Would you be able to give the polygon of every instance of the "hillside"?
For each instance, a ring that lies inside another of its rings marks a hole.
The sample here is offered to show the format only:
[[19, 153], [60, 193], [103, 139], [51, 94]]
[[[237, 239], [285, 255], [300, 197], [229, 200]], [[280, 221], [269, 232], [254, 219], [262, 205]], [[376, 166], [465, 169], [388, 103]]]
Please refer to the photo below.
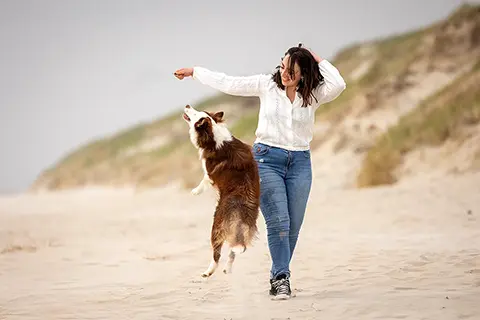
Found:
[[[479, 67], [480, 47], [480, 5], [463, 5], [444, 20], [423, 29], [387, 38], [353, 45], [340, 51], [332, 60], [346, 79], [347, 88], [339, 98], [319, 109], [317, 115], [316, 135], [312, 144], [316, 171], [321, 172], [343, 161], [345, 168], [342, 172], [335, 172], [336, 178], [347, 186], [367, 187], [396, 182], [405, 177], [437, 170], [444, 172], [460, 172], [479, 169], [480, 155], [479, 101], [480, 83]], [[90, 185], [132, 185], [139, 187], [157, 186], [174, 181], [180, 181], [187, 187], [193, 187], [202, 176], [198, 156], [190, 142], [180, 110], [170, 116], [126, 130], [112, 137], [93, 142], [79, 148], [42, 173], [32, 186], [32, 190], [55, 190]], [[193, 105], [197, 108], [214, 111], [224, 109], [228, 126], [235, 135], [249, 143], [253, 142], [257, 119], [258, 99], [219, 95]], [[443, 154], [450, 155], [439, 164], [438, 157]], [[229, 110], [243, 110], [243, 114], [238, 113]]]

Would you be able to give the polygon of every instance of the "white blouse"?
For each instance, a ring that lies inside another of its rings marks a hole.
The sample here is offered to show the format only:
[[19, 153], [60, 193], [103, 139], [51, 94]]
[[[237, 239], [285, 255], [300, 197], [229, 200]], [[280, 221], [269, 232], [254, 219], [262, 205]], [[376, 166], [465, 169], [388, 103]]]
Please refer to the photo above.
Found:
[[271, 75], [263, 74], [248, 76], [229, 76], [223, 73], [212, 71], [202, 67], [194, 67], [193, 77], [202, 83], [227, 94], [239, 96], [258, 96], [260, 100], [259, 120], [256, 132], [256, 143], [263, 143], [271, 146], [283, 148], [292, 151], [302, 151], [309, 150], [311, 141], [313, 137], [315, 112], [319, 106], [336, 99], [346, 87], [346, 83], [340, 73], [331, 63], [324, 59], [318, 64], [320, 71], [324, 78], [324, 83], [315, 89], [314, 94], [318, 101], [312, 100], [312, 104], [302, 108], [303, 100], [298, 92], [292, 104], [285, 90], [281, 90], [272, 79]]

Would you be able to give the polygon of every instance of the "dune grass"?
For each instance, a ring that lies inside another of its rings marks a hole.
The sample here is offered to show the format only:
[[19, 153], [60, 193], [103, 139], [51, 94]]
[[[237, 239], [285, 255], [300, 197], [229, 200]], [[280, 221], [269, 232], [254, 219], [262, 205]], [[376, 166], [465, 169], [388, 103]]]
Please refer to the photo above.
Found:
[[406, 70], [407, 66], [415, 59], [416, 51], [424, 36], [428, 31], [430, 29], [421, 29], [389, 38], [376, 41], [376, 46], [375, 61], [367, 73], [360, 79], [359, 84], [362, 87], [369, 87], [392, 75], [397, 75]]
[[242, 118], [233, 125], [230, 129], [231, 133], [236, 137], [243, 140], [250, 141], [254, 135], [258, 124], [258, 110], [252, 110], [244, 113]]
[[315, 120], [328, 121], [335, 122], [342, 119], [344, 114], [348, 113], [353, 106], [352, 99], [355, 98], [361, 89], [360, 85], [355, 82], [348, 84], [345, 90], [341, 93], [339, 97], [328, 103], [321, 105], [317, 110], [315, 114]]
[[[132, 128], [127, 129], [112, 137], [100, 139], [87, 144], [72, 152], [54, 166], [43, 173], [52, 174], [64, 172], [68, 167], [69, 171], [75, 171], [81, 177], [83, 171], [93, 170], [99, 165], [106, 162], [116, 163], [116, 167], [120, 167], [119, 162], [129, 166], [128, 160], [118, 159], [120, 154], [127, 149], [139, 145], [141, 142], [162, 134], [170, 134], [168, 127], [180, 118], [183, 110], [176, 110], [157, 120], [147, 123], [141, 123]], [[316, 116], [331, 120], [340, 118], [348, 109], [350, 100], [356, 95], [361, 87], [356, 83], [349, 83], [346, 91], [337, 99], [319, 109]], [[245, 112], [244, 117], [232, 126], [231, 130], [234, 135], [248, 143], [253, 141], [256, 127], [258, 123], [258, 108], [248, 108], [242, 108]], [[191, 105], [199, 110], [209, 109], [213, 106], [228, 103], [242, 105], [253, 104], [248, 99], [224, 94], [219, 94]], [[147, 157], [153, 161], [159, 161], [173, 152], [178, 146], [174, 143], [168, 143], [167, 145], [148, 152]], [[337, 64], [348, 61], [357, 59], [355, 55], [359, 47], [355, 45], [341, 52], [335, 59]], [[131, 160], [146, 164], [144, 155], [136, 155]], [[191, 156], [191, 151], [186, 151], [186, 156]], [[391, 50], [396, 50], [394, 45]], [[387, 48], [393, 45], [387, 44]], [[384, 43], [380, 41], [380, 46]]]
[[[53, 166], [44, 171], [37, 181], [39, 186], [50, 181], [59, 186], [72, 186], [89, 182], [134, 181], [151, 184], [170, 179], [176, 171], [199, 173], [200, 168], [195, 162], [198, 158], [196, 150], [189, 144], [187, 132], [179, 124], [183, 110], [183, 105], [179, 109], [149, 123], [142, 123], [127, 129], [113, 136], [91, 142], [70, 153]], [[416, 60], [417, 49], [426, 35], [438, 24], [421, 30], [368, 42], [355, 44], [345, 48], [337, 54], [333, 61], [347, 80], [347, 88], [337, 99], [320, 107], [316, 114], [317, 120], [336, 122], [354, 109], [356, 98], [366, 93], [381, 91], [386, 78], [402, 76], [407, 70], [410, 63]], [[444, 106], [433, 98], [425, 102], [415, 113], [403, 118], [397, 126], [388, 131], [368, 154], [358, 179], [360, 185], [372, 185], [395, 182], [394, 170], [401, 162], [403, 154], [412, 148], [421, 144], [439, 143], [454, 135], [461, 122], [475, 122], [478, 118], [478, 108], [468, 101], [478, 97], [463, 98], [451, 98]], [[258, 121], [258, 100], [223, 94], [219, 94], [192, 104], [196, 109], [217, 111], [222, 105], [231, 104], [245, 114], [229, 128], [233, 134], [247, 143], [253, 142]], [[166, 137], [166, 144], [152, 150], [135, 152], [127, 155], [123, 152], [131, 148], [135, 149], [159, 137]], [[349, 76], [365, 59], [372, 59], [372, 65], [362, 78], [355, 80], [348, 80]], [[477, 15], [479, 7], [465, 6], [452, 16], [453, 20], [463, 21], [463, 15]]]
[[[401, 73], [406, 71], [411, 62], [415, 60], [416, 49], [429, 29], [419, 30], [383, 39], [377, 39], [371, 43], [372, 53], [363, 59], [373, 59], [373, 63], [369, 69], [360, 79], [347, 81], [347, 88], [339, 97], [332, 101], [321, 106], [316, 113], [316, 119], [319, 120], [337, 122], [355, 106], [352, 100], [361, 93], [365, 93], [371, 90], [376, 90], [375, 87], [389, 77], [393, 75], [397, 76]], [[351, 65], [353, 61], [355, 67], [364, 61], [358, 59], [360, 46], [356, 45], [348, 48], [343, 51], [336, 56], [334, 63], [339, 69], [346, 79], [353, 70]]]
[[357, 187], [368, 187], [395, 183], [397, 179], [395, 175], [395, 169], [401, 164], [403, 156], [413, 149], [422, 146], [437, 146], [443, 143], [448, 139], [457, 139], [463, 127], [480, 123], [480, 80], [479, 65], [478, 62], [471, 72], [460, 81], [455, 81], [438, 93], [425, 100], [421, 105], [400, 119], [397, 125], [393, 126], [383, 135], [379, 139], [376, 144], [367, 154], [357, 178]]

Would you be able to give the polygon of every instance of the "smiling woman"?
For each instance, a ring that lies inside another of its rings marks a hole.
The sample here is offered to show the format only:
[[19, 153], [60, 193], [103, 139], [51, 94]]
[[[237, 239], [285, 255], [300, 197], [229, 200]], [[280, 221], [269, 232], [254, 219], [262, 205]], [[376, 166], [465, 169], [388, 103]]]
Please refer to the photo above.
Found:
[[[302, 107], [306, 107], [310, 104], [312, 104], [312, 98], [316, 99], [313, 93], [313, 91], [324, 79], [319, 69], [317, 64], [323, 60], [319, 57], [315, 56], [310, 51], [302, 50], [301, 45], [298, 47], [294, 47], [289, 49], [281, 62], [281, 66], [277, 67], [278, 71], [274, 74], [273, 79], [279, 88], [286, 91], [288, 97], [293, 104], [296, 92], [299, 92], [303, 99]], [[313, 55], [315, 60], [311, 59]]]
[[260, 106], [256, 138], [252, 152], [259, 168], [261, 187], [260, 207], [266, 222], [269, 248], [272, 260], [272, 266], [270, 272], [270, 293], [274, 299], [287, 299], [291, 296], [290, 281], [290, 264], [303, 221], [312, 181], [312, 174], [310, 156], [310, 143], [312, 139], [315, 113], [319, 106], [338, 97], [346, 87], [345, 80], [331, 63], [300, 45], [287, 50], [275, 72], [271, 75], [264, 74], [239, 77], [230, 76], [201, 67], [178, 69], [174, 74], [179, 80], [190, 76], [204, 84], [230, 95], [243, 96], [256, 96], [260, 98]]

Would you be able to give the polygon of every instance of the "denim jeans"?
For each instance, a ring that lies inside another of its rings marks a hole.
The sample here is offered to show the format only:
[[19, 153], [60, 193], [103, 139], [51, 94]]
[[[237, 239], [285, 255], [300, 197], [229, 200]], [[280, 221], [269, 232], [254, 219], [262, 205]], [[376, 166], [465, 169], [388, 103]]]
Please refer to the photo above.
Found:
[[273, 279], [282, 273], [290, 278], [290, 270], [289, 266], [296, 246], [300, 230], [303, 222], [312, 182], [310, 151], [291, 151], [256, 142], [253, 146], [253, 153], [259, 169], [261, 190], [260, 203], [260, 208], [266, 224], [268, 244], [272, 262], [269, 278]]

